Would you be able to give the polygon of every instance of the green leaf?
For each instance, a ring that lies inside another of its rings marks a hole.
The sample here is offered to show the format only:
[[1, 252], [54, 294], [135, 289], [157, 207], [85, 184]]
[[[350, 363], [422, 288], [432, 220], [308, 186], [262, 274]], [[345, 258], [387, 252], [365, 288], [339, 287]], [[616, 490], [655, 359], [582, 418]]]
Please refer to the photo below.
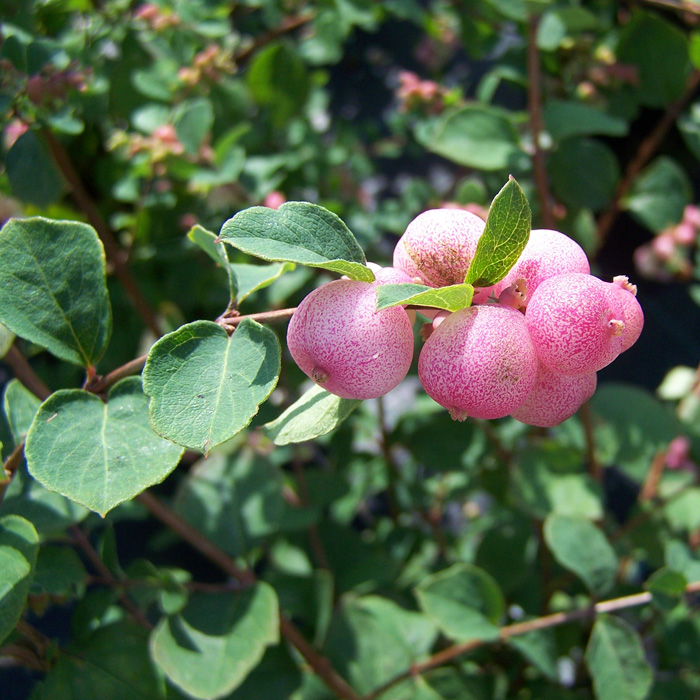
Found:
[[373, 281], [375, 276], [366, 265], [366, 259], [363, 251], [356, 239], [339, 217], [323, 207], [305, 202], [287, 202], [276, 210], [259, 206], [245, 209], [223, 224], [219, 239], [245, 252], [270, 261], [290, 262], [330, 270], [358, 280]]
[[285, 510], [285, 502], [283, 497], [284, 481], [281, 470], [269, 460], [257, 455], [251, 449], [245, 448], [232, 455], [225, 455], [215, 452], [205, 459], [199, 461], [190, 471], [178, 490], [174, 503], [174, 509], [193, 526], [222, 549], [233, 556], [243, 556], [269, 536], [277, 531]]
[[129, 377], [118, 382], [110, 391], [106, 403], [95, 395], [82, 390], [60, 390], [48, 398], [41, 406], [28, 433], [25, 450], [29, 472], [41, 484], [102, 515], [121, 503], [132, 498], [150, 486], [161, 482], [177, 465], [184, 450], [157, 436], [148, 424], [148, 405], [138, 377]]
[[32, 584], [32, 591], [42, 593], [59, 596], [74, 596], [79, 591], [84, 592], [84, 585], [87, 577], [87, 573], [81, 560], [75, 550], [65, 546], [43, 545], [39, 552]]
[[165, 700], [166, 694], [163, 680], [154, 667], [148, 654], [147, 631], [126, 620], [102, 626], [85, 639], [68, 645], [57, 657], [55, 664], [45, 678], [33, 700], [75, 700], [79, 698], [98, 697], [102, 700]]
[[330, 432], [343, 422], [361, 402], [361, 400], [345, 399], [332, 394], [315, 385], [308, 390], [294, 403], [290, 406], [275, 420], [263, 426], [264, 430], [276, 445], [283, 445], [311, 440]]
[[495, 109], [478, 105], [469, 105], [447, 111], [416, 136], [426, 149], [458, 164], [481, 170], [498, 170], [507, 168], [520, 152], [517, 133], [511, 122]]
[[474, 291], [473, 285], [467, 284], [452, 285], [436, 289], [423, 285], [408, 283], [381, 285], [377, 287], [377, 311], [390, 307], [409, 304], [418, 306], [444, 309], [452, 312], [468, 307], [471, 303]]
[[555, 636], [552, 629], [541, 629], [510, 637], [507, 642], [520, 652], [523, 656], [546, 676], [549, 680], [556, 681], [558, 677], [557, 660], [558, 656]]
[[559, 142], [569, 137], [599, 134], [613, 136], [622, 136], [627, 134], [628, 126], [626, 121], [616, 116], [612, 116], [601, 110], [578, 102], [552, 99], [547, 102], [544, 111], [544, 117], [545, 127], [554, 141]]
[[0, 321], [16, 334], [47, 349], [61, 359], [88, 367], [94, 365], [104, 353], [111, 333], [112, 321], [105, 276], [105, 257], [102, 245], [94, 229], [83, 223], [63, 221], [51, 221], [42, 217], [18, 220], [11, 219], [0, 231], [0, 258], [4, 262], [0, 269]]
[[65, 193], [65, 185], [60, 172], [54, 162], [45, 144], [35, 131], [27, 131], [18, 138], [5, 156], [5, 166], [8, 178], [14, 194], [20, 199], [39, 207], [45, 207], [57, 201]]
[[639, 71], [639, 79], [634, 88], [639, 104], [653, 108], [662, 108], [678, 98], [684, 93], [686, 80], [690, 70], [687, 42], [682, 32], [655, 13], [638, 11], [622, 29], [616, 53], [619, 63], [635, 65]]
[[229, 696], [226, 700], [250, 700], [256, 698], [268, 700], [286, 700], [297, 696], [293, 693], [300, 685], [302, 681], [300, 668], [290, 656], [289, 651], [282, 645], [268, 648], [260, 664], [248, 675], [243, 683]]
[[686, 173], [676, 161], [666, 156], [659, 156], [634, 180], [632, 188], [624, 203], [626, 208], [644, 225], [657, 233], [681, 221], [685, 207], [692, 199], [692, 186]]
[[678, 531], [691, 533], [697, 530], [700, 526], [700, 487], [691, 487], [686, 489], [681, 493], [668, 501], [663, 507], [663, 511], [669, 526], [674, 531]]
[[551, 552], [559, 564], [579, 576], [594, 595], [600, 595], [609, 591], [615, 583], [618, 565], [617, 556], [602, 532], [591, 522], [582, 518], [558, 515], [549, 515], [544, 523], [544, 538]]
[[273, 589], [265, 583], [259, 583], [244, 592], [194, 595], [181, 613], [161, 619], [151, 636], [150, 647], [152, 657], [171, 682], [192, 697], [204, 700], [211, 700], [223, 697], [232, 692], [260, 662], [267, 647], [279, 643], [279, 626], [277, 597]]
[[229, 284], [229, 295], [232, 302], [236, 300], [237, 291], [238, 291], [237, 281], [230, 264], [226, 247], [223, 243], [217, 242], [216, 234], [207, 230], [200, 225], [196, 225], [190, 229], [187, 235], [188, 239], [200, 247], [211, 259], [225, 270]]
[[281, 126], [299, 111], [305, 103], [310, 89], [309, 75], [297, 51], [283, 44], [273, 44], [257, 52], [247, 72], [248, 86], [257, 103], [270, 108], [276, 126]]
[[437, 629], [431, 620], [421, 613], [405, 610], [392, 601], [376, 596], [365, 596], [353, 599], [347, 597], [334, 615], [329, 628], [324, 650], [330, 661], [360, 694], [369, 693], [399, 673], [408, 668], [431, 648], [437, 634]]
[[515, 179], [511, 177], [492, 202], [484, 231], [478, 242], [476, 251], [466, 276], [465, 282], [480, 287], [488, 287], [503, 279], [519, 257], [528, 242], [531, 225], [531, 212], [529, 204], [521, 188]]
[[599, 25], [599, 20], [594, 14], [579, 6], [570, 6], [568, 7], [555, 7], [544, 12], [538, 26], [537, 39], [537, 45], [540, 50], [547, 51], [557, 50], [565, 38], [584, 31], [597, 29]]
[[18, 380], [13, 378], [6, 386], [3, 400], [5, 413], [12, 433], [15, 444], [19, 444], [25, 437], [40, 405], [41, 401]]
[[163, 437], [186, 447], [208, 453], [211, 448], [228, 440], [248, 425], [257, 412], [260, 404], [268, 398], [277, 383], [280, 370], [280, 347], [274, 332], [250, 319], [244, 319], [230, 337], [218, 324], [208, 321], [199, 321], [185, 325], [160, 339], [151, 349], [143, 371], [144, 392], [150, 397], [150, 420], [155, 431]]
[[179, 140], [184, 146], [187, 153], [196, 154], [213, 125], [214, 121], [214, 111], [211, 101], [206, 98], [194, 98], [181, 103], [176, 110], [173, 123]]
[[663, 611], [670, 611], [680, 602], [685, 592], [687, 580], [683, 574], [668, 567], [663, 567], [652, 574], [645, 583], [645, 588], [652, 593], [652, 601], [655, 606]]
[[14, 333], [13, 333], [3, 325], [0, 323], [0, 359], [4, 358], [12, 346], [16, 337]]
[[33, 570], [35, 566], [39, 547], [38, 536], [34, 527], [29, 521], [17, 515], [6, 515], [0, 519], [0, 643], [2, 643], [13, 630], [22, 614], [30, 587]]
[[645, 700], [653, 682], [653, 673], [646, 659], [642, 641], [637, 631], [619, 617], [601, 616], [596, 621], [585, 652], [585, 660], [592, 678], [597, 700]]
[[596, 140], [585, 138], [572, 138], [564, 141], [549, 155], [548, 166], [554, 192], [566, 205], [575, 208], [588, 208], [599, 212], [612, 200], [620, 174], [617, 159], [611, 150]]
[[421, 609], [436, 622], [445, 635], [452, 639], [462, 642], [473, 640], [493, 640], [499, 638], [499, 622], [504, 613], [505, 606], [502, 594], [492, 577], [484, 571], [472, 564], [458, 564], [424, 579], [414, 591]]

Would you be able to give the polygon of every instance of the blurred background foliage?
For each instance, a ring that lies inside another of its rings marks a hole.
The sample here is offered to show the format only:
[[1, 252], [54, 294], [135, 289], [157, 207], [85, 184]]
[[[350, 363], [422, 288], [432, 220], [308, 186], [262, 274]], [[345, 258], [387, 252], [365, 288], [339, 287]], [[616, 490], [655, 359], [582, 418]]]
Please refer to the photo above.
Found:
[[[182, 468], [157, 490], [181, 517], [275, 588], [281, 606], [360, 694], [369, 694], [422, 657], [460, 639], [450, 627], [450, 586], [470, 591], [460, 601], [486, 626], [583, 609], [594, 600], [651, 590], [654, 604], [602, 622], [598, 631], [640, 664], [631, 681], [601, 689], [609, 656], [595, 654], [587, 621], [477, 649], [391, 690], [381, 698], [694, 698], [700, 691], [698, 600], [681, 595], [686, 584], [700, 579], [700, 256], [698, 252], [700, 163], [700, 4], [692, 0], [381, 0], [160, 0], [0, 0], [0, 116], [2, 120], [0, 217], [38, 215], [91, 222], [106, 243], [116, 332], [98, 370], [105, 373], [147, 351], [159, 330], [173, 330], [188, 321], [217, 318], [229, 303], [226, 276], [186, 234], [197, 224], [213, 232], [243, 207], [302, 199], [321, 204], [343, 218], [374, 262], [389, 264], [394, 244], [412, 218], [429, 207], [456, 206], [482, 214], [511, 173], [523, 185], [533, 209], [533, 227], [559, 229], [579, 241], [602, 279], [625, 273], [637, 284], [647, 324], [636, 346], [599, 374], [599, 392], [580, 415], [551, 430], [532, 429], [509, 419], [458, 424], [421, 392], [415, 372], [384, 400], [364, 402], [339, 429], [313, 442], [276, 447], [261, 429], [299, 396], [304, 378], [285, 353], [280, 384], [251, 427], [205, 461], [188, 454]], [[75, 553], [65, 529], [80, 522], [103, 562], [152, 618], [180, 610], [195, 591], [228, 590], [219, 572], [130, 502], [101, 519], [41, 488], [22, 472], [6, 495], [0, 514], [20, 513], [34, 522], [42, 543], [29, 601], [32, 624], [83, 653], [107, 654], [121, 638], [125, 662], [147, 652], [144, 636], [125, 629], [116, 588]], [[230, 698], [317, 699], [335, 696], [283, 645], [271, 648]], [[66, 658], [50, 669], [0, 668], [4, 698], [71, 697], [93, 697], [78, 688], [95, 679]], [[289, 268], [241, 303], [241, 314], [294, 306], [329, 273]], [[6, 389], [2, 455], [7, 459], [38, 406], [15, 382]], [[26, 342], [19, 347], [52, 390], [81, 385], [81, 374]], [[142, 697], [182, 697], [144, 661], [134, 672]], [[256, 262], [239, 253], [236, 263]]]

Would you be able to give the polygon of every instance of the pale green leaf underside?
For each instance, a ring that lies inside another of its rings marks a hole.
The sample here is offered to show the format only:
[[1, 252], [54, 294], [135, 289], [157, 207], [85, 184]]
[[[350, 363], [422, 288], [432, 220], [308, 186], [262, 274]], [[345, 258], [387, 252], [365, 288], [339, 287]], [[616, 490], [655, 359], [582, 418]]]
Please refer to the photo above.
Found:
[[592, 678], [597, 700], [642, 700], [647, 697], [653, 681], [653, 673], [647, 661], [641, 638], [634, 628], [619, 618], [610, 616], [603, 616], [596, 620], [585, 654], [585, 659]]
[[120, 503], [130, 499], [153, 484], [159, 483], [176, 467], [184, 450], [155, 434], [148, 423], [148, 402], [142, 391], [140, 377], [130, 377], [119, 382], [111, 390], [106, 403], [96, 396], [83, 390], [63, 390], [56, 392], [42, 404], [28, 433], [25, 450], [28, 468], [32, 476], [49, 490], [57, 492], [94, 511], [103, 515]]
[[244, 252], [269, 261], [288, 262], [321, 268], [336, 272], [357, 280], [374, 281], [374, 274], [366, 265], [365, 255], [354, 236], [340, 218], [323, 207], [305, 202], [287, 202], [277, 210], [258, 206], [245, 209], [223, 224], [219, 239]]
[[356, 407], [360, 405], [361, 400], [351, 399], [345, 399], [332, 394], [318, 386], [314, 385], [282, 413], [278, 418], [264, 426], [265, 431], [275, 444], [283, 445], [311, 440], [330, 432], [343, 422]]
[[32, 393], [17, 379], [13, 379], [6, 386], [3, 398], [3, 407], [15, 444], [19, 444], [25, 437], [40, 405], [41, 401]]
[[0, 259], [4, 262], [0, 267], [0, 322], [17, 335], [42, 346], [61, 359], [87, 367], [95, 364], [105, 351], [111, 332], [111, 309], [105, 280], [105, 257], [102, 245], [93, 228], [83, 223], [32, 218], [20, 220], [11, 219], [0, 232]]
[[22, 614], [30, 587], [33, 570], [35, 566], [39, 545], [38, 535], [33, 525], [27, 520], [17, 515], [8, 515], [0, 518], [0, 644], [12, 632]]
[[192, 697], [204, 700], [212, 700], [226, 696], [234, 690], [260, 661], [267, 646], [279, 643], [278, 603], [274, 590], [266, 583], [258, 583], [254, 587], [242, 592], [193, 596], [185, 609], [179, 614], [161, 619], [151, 636], [150, 646], [152, 657], [171, 682]]
[[187, 235], [190, 240], [201, 248], [214, 262], [223, 267], [226, 272], [229, 286], [229, 296], [232, 301], [236, 299], [237, 291], [237, 286], [236, 279], [231, 269], [226, 248], [222, 243], [216, 241], [217, 238], [215, 233], [209, 231], [200, 225], [196, 225], [190, 229]]
[[240, 323], [231, 337], [218, 324], [208, 321], [199, 321], [188, 324], [160, 339], [152, 348], [143, 372], [144, 391], [150, 398], [150, 419], [155, 432], [180, 445], [206, 453], [213, 447], [227, 441], [248, 425], [257, 412], [260, 404], [267, 399], [276, 385], [280, 370], [280, 348], [275, 334], [269, 329], [247, 318]]
[[409, 283], [382, 285], [377, 286], [377, 311], [399, 305], [411, 305], [437, 308], [453, 312], [468, 307], [471, 303], [474, 291], [474, 287], [470, 284], [461, 284], [448, 286], [440, 288], [434, 288], [422, 285]]
[[498, 623], [504, 611], [505, 606], [502, 594], [496, 583], [489, 574], [477, 567], [469, 564], [456, 564], [449, 568], [428, 577], [419, 584], [415, 591], [420, 608], [435, 621], [445, 635], [454, 640], [465, 641], [478, 639], [491, 640], [499, 637]]
[[528, 201], [518, 183], [512, 177], [496, 196], [492, 202], [484, 231], [479, 240], [474, 258], [468, 271], [465, 282], [480, 287], [488, 287], [503, 279], [519, 257], [528, 242], [531, 225], [531, 211]]
[[615, 581], [618, 565], [617, 558], [613, 549], [601, 531], [590, 521], [582, 518], [560, 515], [551, 515], [546, 519], [543, 530], [545, 541], [558, 563], [581, 578], [592, 593], [599, 595], [606, 593], [611, 589]]

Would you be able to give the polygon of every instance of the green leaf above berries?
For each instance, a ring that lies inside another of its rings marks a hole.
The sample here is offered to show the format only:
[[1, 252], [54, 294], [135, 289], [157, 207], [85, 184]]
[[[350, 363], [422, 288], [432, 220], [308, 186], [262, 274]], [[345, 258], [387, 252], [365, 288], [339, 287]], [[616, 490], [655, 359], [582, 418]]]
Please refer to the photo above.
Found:
[[352, 279], [366, 281], [374, 281], [374, 274], [366, 265], [366, 259], [362, 249], [352, 233], [338, 216], [321, 206], [305, 202], [287, 202], [277, 210], [260, 206], [245, 209], [224, 223], [218, 239], [244, 252], [269, 261], [289, 262], [322, 268], [345, 275]]
[[411, 305], [436, 308], [453, 312], [468, 307], [471, 303], [474, 291], [474, 287], [470, 284], [460, 284], [437, 288], [411, 283], [381, 285], [377, 287], [377, 311], [387, 308], [400, 305]]
[[531, 225], [531, 210], [525, 194], [515, 179], [511, 177], [492, 202], [484, 231], [479, 240], [474, 258], [467, 273], [465, 282], [477, 287], [488, 287], [503, 279], [518, 259], [528, 241]]

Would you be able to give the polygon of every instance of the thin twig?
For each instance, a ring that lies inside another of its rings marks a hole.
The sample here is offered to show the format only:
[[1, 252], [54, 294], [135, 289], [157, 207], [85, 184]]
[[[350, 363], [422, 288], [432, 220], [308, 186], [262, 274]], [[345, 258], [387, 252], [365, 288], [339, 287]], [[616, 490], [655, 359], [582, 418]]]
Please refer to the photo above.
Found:
[[652, 131], [642, 142], [632, 160], [628, 163], [623, 177], [618, 184], [613, 200], [607, 209], [598, 219], [596, 237], [597, 248], [601, 247], [619, 215], [622, 207], [622, 201], [631, 188], [635, 179], [661, 145], [673, 125], [700, 85], [700, 70], [694, 69], [688, 79], [683, 95], [678, 99], [669, 105], [662, 117]]
[[[108, 581], [110, 586], [117, 588], [120, 586], [119, 580], [110, 570], [94, 548], [85, 534], [79, 526], [75, 525], [70, 527], [70, 532], [76, 542], [97, 572]], [[121, 604], [131, 615], [136, 622], [146, 629], [153, 629], [153, 624], [149, 621], [141, 610], [124, 591], [119, 594], [119, 600]]]
[[[594, 617], [598, 614], [602, 614], [647, 604], [652, 601], [652, 595], [649, 591], [600, 602], [587, 608], [564, 613], [555, 613], [530, 620], [505, 626], [500, 629], [499, 641], [504, 642], [513, 637], [522, 635], [533, 631], [556, 627], [571, 622]], [[409, 669], [399, 674], [369, 694], [364, 696], [361, 700], [376, 700], [387, 691], [399, 683], [446, 663], [464, 654], [489, 644], [488, 640], [473, 640], [445, 648], [423, 661], [412, 665]], [[686, 586], [685, 593], [690, 594], [700, 592], [700, 581], [691, 583]]]
[[17, 470], [21, 464], [24, 456], [24, 440], [18, 445], [17, 445], [11, 454], [7, 459], [3, 465], [3, 474], [1, 479], [0, 477], [0, 505], [2, 504], [6, 492], [12, 481]]
[[700, 8], [695, 2], [679, 0], [680, 1], [668, 0], [639, 0], [644, 4], [675, 12], [681, 15], [689, 15], [700, 16]]
[[540, 206], [542, 220], [545, 228], [554, 229], [554, 221], [550, 204], [551, 199], [547, 174], [545, 156], [540, 143], [540, 137], [544, 130], [542, 112], [541, 81], [540, 56], [537, 44], [537, 35], [539, 23], [539, 14], [533, 14], [529, 17], [528, 25], [527, 65], [528, 81], [528, 108], [533, 144], [533, 161], [534, 175]]
[[41, 378], [36, 374], [27, 360], [14, 343], [2, 360], [10, 367], [10, 368], [17, 379], [28, 389], [43, 401], [51, 394], [51, 391]]
[[120, 247], [115, 237], [83, 183], [71, 160], [69, 155], [61, 143], [48, 128], [43, 128], [42, 132], [54, 161], [68, 184], [73, 198], [97, 232], [104, 246], [106, 256], [113, 267], [115, 274], [121, 282], [146, 326], [158, 337], [162, 334], [160, 324], [154, 312], [140, 290], [127, 264], [125, 251]]
[[241, 50], [234, 55], [234, 61], [240, 65], [246, 61], [258, 50], [267, 44], [283, 35], [293, 31], [312, 21], [315, 17], [315, 13], [306, 13], [293, 16], [288, 16], [276, 27], [256, 37], [251, 45]]

